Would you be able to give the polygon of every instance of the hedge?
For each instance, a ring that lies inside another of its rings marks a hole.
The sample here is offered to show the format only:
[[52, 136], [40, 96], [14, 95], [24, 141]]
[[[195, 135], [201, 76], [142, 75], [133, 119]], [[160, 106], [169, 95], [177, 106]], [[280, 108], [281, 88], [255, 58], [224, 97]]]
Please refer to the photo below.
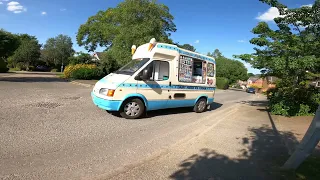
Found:
[[100, 79], [103, 75], [102, 71], [95, 65], [93, 64], [78, 64], [74, 65], [68, 65], [65, 69], [63, 73], [65, 78], [79, 79], [83, 79], [87, 80], [92, 79]]
[[7, 69], [7, 64], [0, 56], [0, 73], [4, 73], [8, 71], [9, 69], [8, 67]]
[[229, 87], [229, 80], [227, 78], [221, 77], [217, 77], [216, 80], [216, 85], [218, 89], [228, 89]]

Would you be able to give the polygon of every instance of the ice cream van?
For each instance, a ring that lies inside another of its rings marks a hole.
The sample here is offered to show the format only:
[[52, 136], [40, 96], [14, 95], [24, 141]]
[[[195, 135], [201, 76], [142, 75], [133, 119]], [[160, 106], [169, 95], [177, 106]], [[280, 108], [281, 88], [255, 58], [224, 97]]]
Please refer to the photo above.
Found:
[[93, 103], [98, 107], [112, 113], [119, 113], [123, 117], [129, 119], [139, 118], [148, 111], [171, 108], [186, 107], [192, 107], [196, 113], [204, 112], [214, 100], [216, 85], [216, 66], [215, 59], [211, 57], [203, 55], [180, 48], [175, 45], [157, 42], [153, 37], [150, 42], [142, 45], [137, 48], [134, 44], [132, 47], [132, 60], [128, 63], [116, 71], [107, 75], [96, 83], [91, 93]]

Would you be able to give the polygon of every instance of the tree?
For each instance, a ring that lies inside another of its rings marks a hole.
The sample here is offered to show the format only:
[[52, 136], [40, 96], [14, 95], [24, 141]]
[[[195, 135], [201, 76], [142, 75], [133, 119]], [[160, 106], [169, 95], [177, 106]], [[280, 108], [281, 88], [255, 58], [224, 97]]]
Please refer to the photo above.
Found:
[[13, 55], [14, 51], [18, 48], [19, 44], [19, 40], [17, 36], [6, 31], [2, 29], [0, 29], [0, 58], [3, 58], [1, 59], [6, 60], [9, 56]]
[[304, 6], [299, 8], [291, 9], [280, 3], [276, 0], [261, 0], [261, 1], [279, 9], [280, 17], [274, 19], [277, 25], [277, 29], [271, 29], [268, 24], [264, 22], [260, 22], [252, 31], [256, 36], [250, 40], [250, 43], [256, 46], [254, 49], [256, 53], [250, 54], [235, 55], [234, 57], [239, 58], [251, 64], [253, 67], [261, 70], [263, 76], [272, 75], [281, 78], [277, 83], [277, 87], [270, 92], [269, 99], [269, 106], [272, 113], [278, 115], [290, 116], [314, 114], [320, 102], [320, 91], [310, 86], [309, 85], [309, 80], [317, 77], [320, 73], [320, 54], [319, 50], [320, 46], [320, 0], [316, 0], [312, 7]]
[[162, 4], [158, 4], [154, 1], [146, 0], [126, 0], [123, 2], [119, 3], [117, 7], [113, 8], [109, 8], [105, 11], [100, 11], [95, 15], [89, 18], [86, 23], [81, 25], [78, 31], [77, 38], [77, 42], [79, 46], [83, 46], [90, 51], [94, 51], [99, 46], [106, 48], [109, 52], [111, 56], [119, 62], [119, 64], [123, 64], [130, 60], [131, 58], [130, 50], [132, 45], [139, 45], [148, 42], [154, 37], [158, 41], [172, 43], [170, 38], [171, 32], [176, 32], [176, 27], [173, 21], [173, 17], [169, 12], [169, 8]]
[[253, 73], [248, 73], [248, 77], [256, 76], [253, 74]]
[[212, 53], [208, 52], [208, 56], [214, 57], [216, 61], [216, 65], [217, 69], [216, 73], [217, 77], [221, 77], [226, 78], [228, 79], [230, 84], [233, 83], [234, 83], [238, 80], [247, 80], [248, 76], [247, 75], [247, 70], [244, 65], [244, 64], [239, 61], [229, 59], [223, 56], [221, 52], [217, 49]]
[[180, 45], [177, 43], [176, 45], [181, 48], [191, 51], [195, 52], [197, 50], [194, 48], [195, 47], [189, 44], [186, 44]]
[[78, 56], [73, 56], [68, 58], [69, 63], [72, 64], [81, 64], [90, 63], [92, 59], [91, 55], [87, 53], [80, 52], [76, 53], [77, 55]]
[[320, 68], [320, 54], [319, 50], [320, 46], [320, 17], [319, 13], [320, 5], [320, 1], [316, 0], [315, 4], [312, 7], [304, 6], [300, 8], [293, 9], [289, 9], [284, 5], [275, 0], [261, 0], [261, 1], [279, 9], [280, 13], [283, 16], [274, 19], [279, 29], [273, 30], [264, 22], [260, 22], [252, 31], [257, 37], [251, 39], [249, 43], [258, 46], [254, 48], [255, 53], [249, 54], [236, 55], [235, 57], [243, 60], [251, 64], [255, 68], [262, 70], [265, 74], [274, 75], [287, 80], [291, 83], [298, 84], [305, 80], [307, 70], [308, 71], [315, 72], [319, 72]]
[[49, 38], [46, 42], [44, 46], [42, 51], [42, 55], [41, 59], [47, 63], [47, 65], [52, 64], [56, 65], [54, 66], [66, 64], [68, 63], [68, 58], [72, 56], [74, 53], [74, 51], [72, 47], [73, 45], [71, 37], [68, 37], [70, 36], [60, 34], [60, 35], [57, 36], [53, 38]]
[[22, 63], [26, 68], [26, 70], [29, 70], [29, 66], [34, 64], [39, 58], [40, 56], [40, 49], [41, 45], [39, 44], [37, 39], [35, 36], [31, 36], [27, 34], [20, 34], [19, 37], [19, 46], [14, 53], [12, 57], [12, 60], [16, 63]]

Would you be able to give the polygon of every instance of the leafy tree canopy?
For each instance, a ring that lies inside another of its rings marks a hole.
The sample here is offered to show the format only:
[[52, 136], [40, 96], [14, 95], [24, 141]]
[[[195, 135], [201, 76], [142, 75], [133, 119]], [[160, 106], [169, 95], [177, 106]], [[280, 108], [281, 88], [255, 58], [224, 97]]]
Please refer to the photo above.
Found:
[[158, 41], [172, 43], [170, 38], [171, 32], [176, 32], [176, 27], [173, 21], [173, 17], [169, 12], [169, 8], [162, 4], [157, 4], [156, 1], [144, 0], [126, 0], [118, 4], [118, 6], [114, 8], [109, 8], [105, 11], [100, 11], [95, 15], [89, 18], [86, 23], [81, 25], [78, 31], [77, 38], [77, 43], [81, 46], [85, 46], [86, 49], [93, 52], [98, 46], [105, 47], [120, 64], [127, 62], [131, 58], [130, 50], [132, 45], [140, 45], [150, 41], [153, 37]]
[[229, 59], [223, 56], [221, 52], [217, 49], [212, 53], [208, 53], [207, 55], [215, 58], [216, 62], [217, 71], [216, 72], [217, 77], [221, 77], [229, 79], [230, 84], [231, 83], [235, 83], [238, 80], [246, 80], [248, 79], [247, 70], [244, 65], [244, 64], [239, 61], [235, 60]]
[[35, 36], [31, 36], [27, 34], [20, 34], [19, 37], [19, 46], [15, 51], [12, 57], [13, 62], [18, 63], [22, 63], [26, 68], [28, 70], [30, 65], [32, 65], [39, 59], [40, 55], [40, 49], [41, 45], [39, 44], [37, 39]]
[[12, 55], [13, 55], [14, 51], [18, 48], [19, 44], [19, 40], [17, 35], [11, 34], [11, 33], [6, 31], [2, 29], [0, 29], [0, 58], [6, 59], [7, 58]]
[[257, 46], [254, 49], [256, 53], [250, 54], [235, 55], [236, 58], [239, 58], [251, 64], [255, 68], [262, 70], [263, 73], [277, 76], [284, 79], [290, 79], [294, 82], [298, 77], [298, 82], [303, 81], [306, 77], [306, 73], [307, 71], [316, 73], [320, 71], [320, 50], [319, 52], [320, 44], [320, 0], [316, 0], [312, 7], [307, 6], [299, 7], [301, 8], [290, 9], [276, 0], [259, 0], [263, 2], [279, 9], [281, 17], [275, 18], [277, 29], [274, 30], [270, 28], [268, 24], [264, 22], [260, 22], [251, 32], [258, 36], [251, 39], [250, 43]]
[[60, 34], [58, 36], [51, 38], [48, 39], [43, 47], [41, 55], [41, 59], [47, 63], [48, 64], [60, 65], [61, 64], [67, 64], [68, 62], [67, 63], [68, 58], [72, 56], [74, 53], [74, 51], [72, 47], [73, 45], [71, 37], [68, 37], [70, 36]]
[[196, 51], [195, 47], [189, 44], [185, 44], [181, 45], [178, 43], [176, 45], [181, 48], [194, 52]]

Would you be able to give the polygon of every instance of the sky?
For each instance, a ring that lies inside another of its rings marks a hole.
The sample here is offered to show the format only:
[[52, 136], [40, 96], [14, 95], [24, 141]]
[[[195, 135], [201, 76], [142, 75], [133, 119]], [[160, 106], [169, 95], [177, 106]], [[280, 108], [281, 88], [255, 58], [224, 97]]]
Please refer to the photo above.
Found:
[[[261, 21], [265, 21], [272, 27], [276, 27], [273, 18], [279, 16], [278, 10], [260, 2], [259, 0], [162, 0], [158, 0], [159, 3], [163, 3], [169, 7], [171, 13], [174, 17], [174, 22], [177, 27], [177, 31], [173, 33], [171, 37], [175, 42], [192, 44], [196, 49], [196, 51], [205, 54], [212, 52], [217, 48], [221, 51], [223, 55], [229, 58], [236, 54], [253, 53], [253, 46], [248, 41], [255, 36], [250, 31]], [[0, 0], [0, 28], [13, 33], [26, 33], [36, 36], [40, 43], [44, 43], [48, 38], [57, 36], [59, 34], [69, 35], [73, 40], [75, 50], [80, 51], [87, 52], [83, 47], [79, 47], [76, 42], [76, 34], [80, 25], [86, 22], [89, 17], [94, 15], [101, 10], [105, 11], [108, 7], [116, 7], [122, 0], [37, 0]], [[280, 2], [291, 8], [298, 7], [305, 5], [313, 4], [315, 0], [280, 0]], [[250, 64], [244, 63], [249, 72], [257, 74], [259, 70], [251, 68]]]

